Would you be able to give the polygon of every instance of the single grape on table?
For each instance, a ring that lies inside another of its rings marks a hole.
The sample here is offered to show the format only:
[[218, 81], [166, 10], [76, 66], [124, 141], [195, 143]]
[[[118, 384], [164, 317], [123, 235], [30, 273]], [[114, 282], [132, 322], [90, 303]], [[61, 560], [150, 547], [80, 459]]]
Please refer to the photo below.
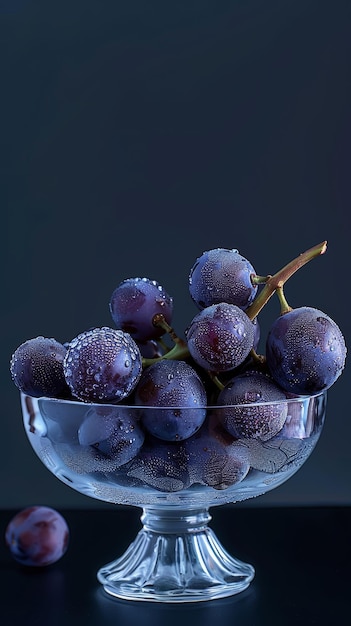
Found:
[[68, 546], [70, 532], [66, 520], [59, 512], [52, 508], [46, 506], [38, 505], [25, 508], [17, 513], [8, 523], [5, 534], [5, 541], [14, 559], [23, 565], [34, 567], [42, 567], [50, 565], [58, 561], [66, 553]]

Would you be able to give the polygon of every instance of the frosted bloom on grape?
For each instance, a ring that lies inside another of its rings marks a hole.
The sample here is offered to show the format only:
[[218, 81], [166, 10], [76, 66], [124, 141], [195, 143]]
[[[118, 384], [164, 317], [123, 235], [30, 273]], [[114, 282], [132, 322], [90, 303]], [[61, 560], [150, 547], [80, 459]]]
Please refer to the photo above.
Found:
[[344, 338], [337, 324], [327, 315], [321, 311], [312, 307], [303, 306], [286, 313], [275, 320], [268, 333], [266, 344], [266, 359], [271, 375], [284, 390], [295, 394], [310, 395], [330, 387], [341, 374], [344, 368], [346, 356], [346, 347]]
[[254, 325], [245, 312], [235, 305], [226, 303], [221, 303], [205, 308], [195, 316], [186, 331], [189, 352], [196, 363], [205, 369], [216, 372], [222, 372], [229, 371], [242, 364], [252, 349], [254, 344], [256, 331]]
[[63, 363], [66, 353], [66, 347], [55, 339], [38, 336], [23, 343], [16, 349], [11, 358], [10, 367], [11, 376], [16, 386], [24, 393], [33, 397], [40, 397], [44, 396], [53, 397], [65, 396], [69, 395], [69, 389], [64, 376]]
[[111, 407], [92, 407], [87, 414], [86, 418], [79, 428], [78, 437], [80, 445], [85, 446], [91, 446], [100, 452], [100, 454], [112, 459], [117, 467], [125, 464], [137, 455], [144, 441], [144, 433], [133, 412], [129, 407], [123, 406], [115, 406]]
[[242, 439], [240, 443], [249, 451], [250, 464], [252, 468], [269, 473], [285, 472], [294, 468], [299, 468], [311, 453], [320, 435], [323, 423], [323, 416], [325, 408], [325, 398], [317, 396], [306, 399], [297, 398], [288, 402], [288, 415], [283, 427], [274, 437], [267, 441], [256, 439]]
[[81, 400], [88, 402], [117, 402], [128, 396], [134, 389], [141, 375], [142, 367], [142, 361], [140, 351], [134, 340], [126, 333], [106, 327], [92, 329], [80, 334], [70, 342], [64, 362], [64, 372], [66, 380], [74, 396]]
[[187, 463], [187, 457], [183, 443], [161, 441], [161, 440], [150, 435], [137, 456], [131, 463], [127, 470], [128, 477], [140, 480], [144, 485], [148, 485], [159, 491], [168, 492], [173, 492], [180, 491], [187, 488], [190, 484]]
[[198, 483], [206, 485], [218, 490], [223, 490], [242, 481], [245, 477], [250, 469], [249, 456], [248, 451], [244, 448], [237, 445], [234, 439], [228, 440], [228, 433], [226, 438], [220, 437], [205, 423], [200, 430], [191, 437], [185, 441], [185, 448], [187, 456], [187, 462], [190, 479], [192, 484]]
[[285, 393], [271, 380], [262, 372], [249, 371], [233, 377], [219, 394], [217, 401], [218, 406], [228, 405], [228, 409], [219, 409], [218, 414], [219, 418], [226, 430], [235, 437], [249, 439], [253, 438], [266, 441], [278, 433], [283, 427], [287, 417], [288, 405]]
[[153, 324], [153, 319], [156, 314], [162, 314], [169, 325], [171, 323], [173, 308], [173, 299], [157, 281], [146, 278], [137, 278], [126, 279], [119, 284], [112, 293], [109, 306], [111, 315], [116, 327], [130, 334], [136, 342], [145, 342], [151, 339], [157, 339], [165, 333], [163, 329]]
[[251, 276], [256, 274], [252, 264], [235, 249], [216, 248], [205, 252], [197, 259], [189, 274], [189, 289], [191, 297], [200, 310], [213, 304], [225, 302], [237, 305], [242, 309], [246, 309], [252, 302], [257, 292], [257, 286], [252, 283]]
[[154, 436], [166, 441], [181, 441], [191, 436], [200, 428], [206, 417], [206, 406], [207, 398], [204, 386], [200, 378], [193, 368], [185, 362], [165, 359], [156, 362], [144, 370], [135, 392], [135, 404], [145, 407], [141, 412], [141, 421], [146, 430]]

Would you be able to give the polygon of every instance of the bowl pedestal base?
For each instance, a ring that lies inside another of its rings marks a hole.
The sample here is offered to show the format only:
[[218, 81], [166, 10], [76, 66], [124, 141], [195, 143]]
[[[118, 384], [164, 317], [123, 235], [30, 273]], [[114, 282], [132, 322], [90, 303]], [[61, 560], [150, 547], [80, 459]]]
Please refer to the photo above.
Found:
[[122, 556], [99, 569], [97, 577], [107, 593], [117, 598], [128, 600], [142, 600], [158, 602], [196, 602], [226, 597], [239, 593], [248, 587], [254, 576], [254, 569], [252, 565], [244, 563], [228, 554], [208, 525], [211, 518], [208, 508], [189, 508], [157, 506], [146, 506], [141, 517], [143, 527]]

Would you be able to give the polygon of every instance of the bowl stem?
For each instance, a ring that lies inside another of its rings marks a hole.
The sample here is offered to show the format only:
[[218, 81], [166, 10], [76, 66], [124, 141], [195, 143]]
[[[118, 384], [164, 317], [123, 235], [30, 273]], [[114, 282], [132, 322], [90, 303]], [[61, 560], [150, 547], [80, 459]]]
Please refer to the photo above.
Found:
[[143, 526], [132, 543], [121, 557], [99, 569], [98, 579], [107, 593], [118, 598], [133, 600], [143, 600], [159, 602], [194, 602], [221, 598], [239, 593], [248, 587], [255, 574], [253, 566], [242, 562], [228, 554], [208, 525], [211, 518], [208, 508], [189, 508], [146, 506], [141, 517]]

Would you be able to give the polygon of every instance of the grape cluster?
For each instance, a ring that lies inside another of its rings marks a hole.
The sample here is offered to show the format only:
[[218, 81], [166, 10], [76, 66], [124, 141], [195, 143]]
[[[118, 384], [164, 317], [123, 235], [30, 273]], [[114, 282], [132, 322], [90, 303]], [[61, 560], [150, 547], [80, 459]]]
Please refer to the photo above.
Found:
[[[70, 450], [67, 441], [79, 447], [79, 464], [100, 471], [118, 471], [122, 467], [128, 484], [141, 483], [166, 491], [185, 489], [194, 482], [221, 489], [242, 480], [254, 465], [251, 456], [267, 446], [274, 451], [304, 426], [299, 414], [291, 427], [287, 402], [289, 398], [315, 395], [331, 387], [345, 368], [346, 346], [341, 330], [328, 315], [311, 306], [292, 309], [287, 302], [282, 288], [296, 270], [326, 250], [326, 241], [300, 255], [273, 275], [258, 276], [252, 264], [235, 249], [218, 248], [204, 252], [195, 262], [188, 275], [188, 292], [197, 310], [181, 338], [172, 327], [173, 299], [157, 281], [141, 277], [124, 279], [113, 291], [109, 303], [112, 325], [87, 330], [65, 343], [39, 336], [20, 345], [11, 356], [10, 369], [14, 384], [29, 397], [70, 399], [91, 406], [79, 425], [67, 424], [60, 414], [48, 411], [47, 433], [70, 463]], [[280, 301], [280, 314], [272, 323], [266, 338], [264, 355], [257, 353], [260, 337], [259, 313], [275, 292]], [[139, 407], [138, 421], [133, 413], [128, 407]]]

